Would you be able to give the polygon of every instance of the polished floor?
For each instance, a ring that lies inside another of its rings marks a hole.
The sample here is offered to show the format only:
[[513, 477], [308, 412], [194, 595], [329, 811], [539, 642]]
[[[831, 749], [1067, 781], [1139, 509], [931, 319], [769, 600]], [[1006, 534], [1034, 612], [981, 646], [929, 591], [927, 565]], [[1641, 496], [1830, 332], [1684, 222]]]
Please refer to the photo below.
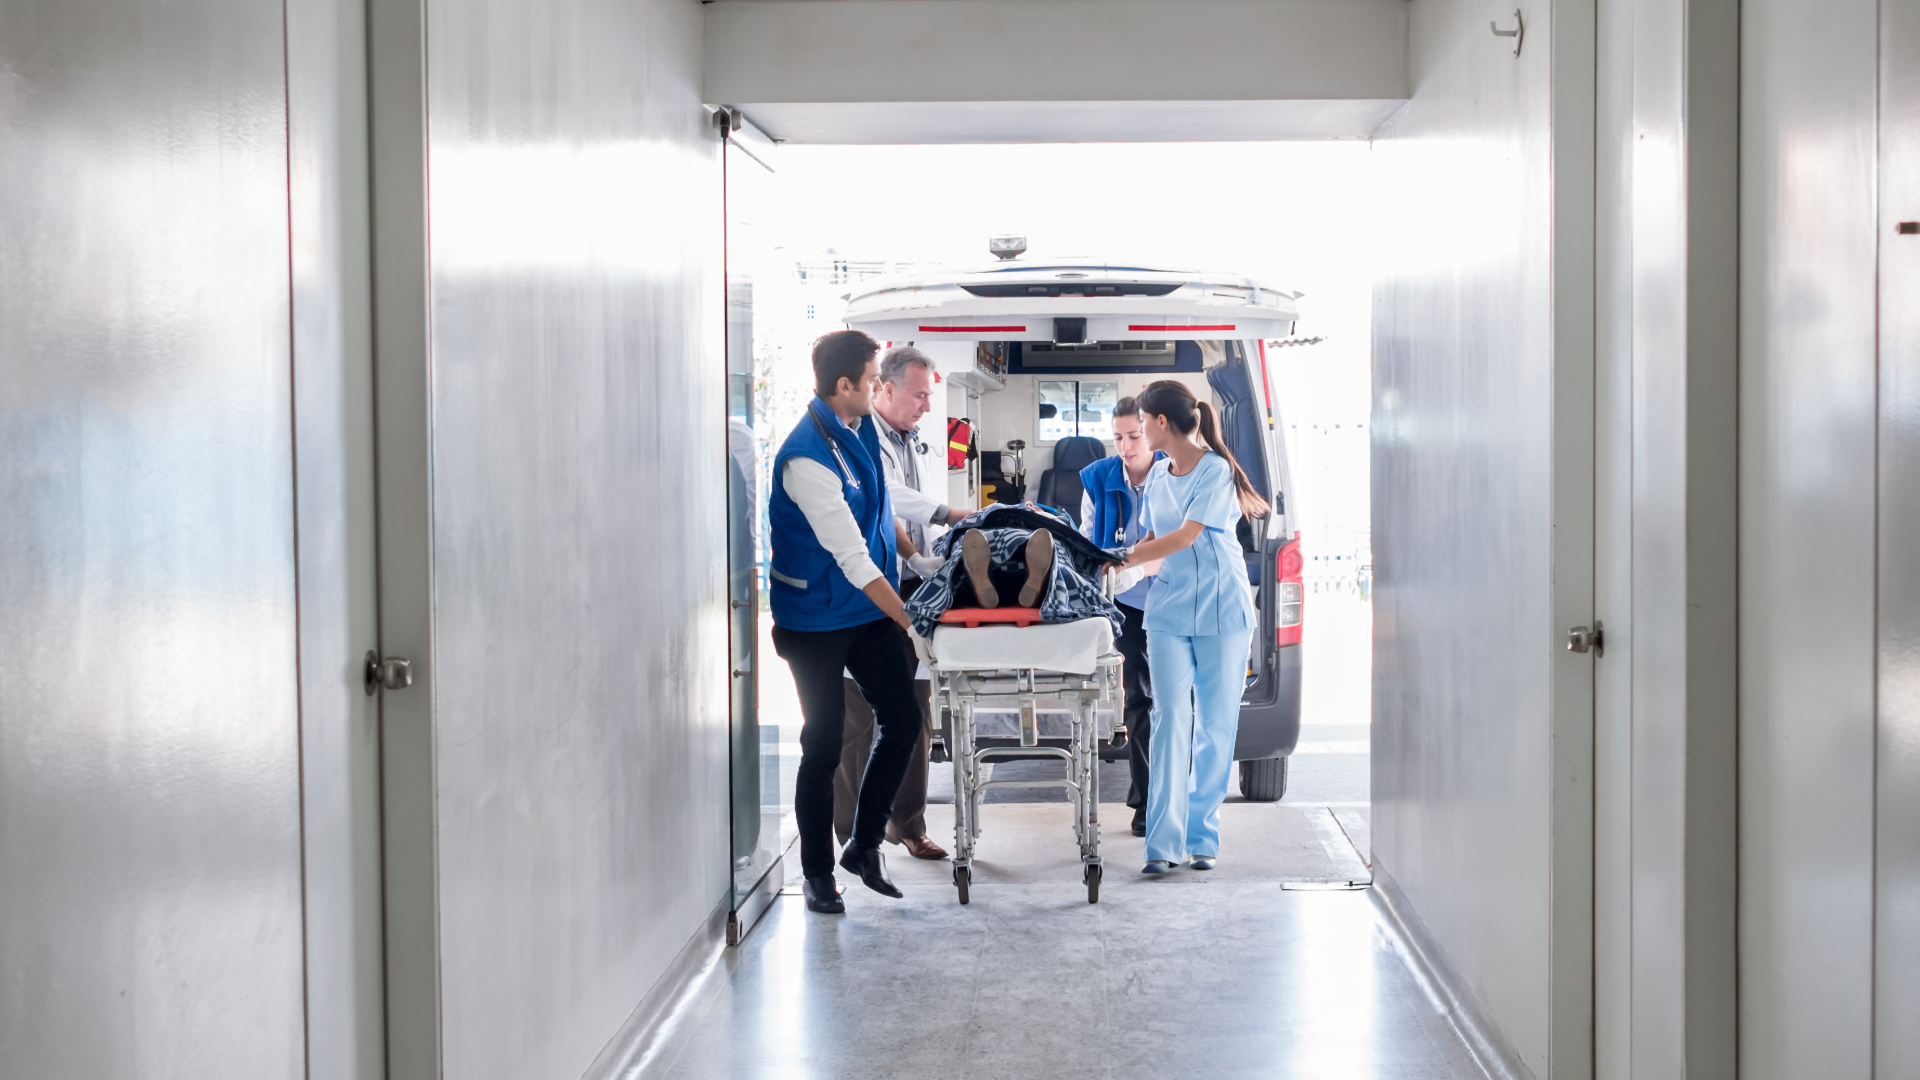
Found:
[[844, 916], [811, 915], [797, 895], [781, 896], [759, 927], [704, 978], [656, 1048], [643, 1075], [684, 1080], [779, 1078], [786, 1080], [942, 1077], [1131, 1080], [1135, 1078], [1445, 1078], [1482, 1075], [1404, 962], [1364, 886], [1366, 867], [1333, 809], [1289, 804], [1228, 804], [1220, 871], [1145, 878], [1138, 874], [1142, 842], [1125, 834], [1123, 808], [1109, 806], [1105, 851], [1111, 871], [1098, 906], [1086, 903], [1064, 805], [1006, 804], [987, 806], [971, 905], [957, 904], [946, 863], [920, 863], [896, 854], [889, 863], [908, 898], [890, 901], [853, 884]]

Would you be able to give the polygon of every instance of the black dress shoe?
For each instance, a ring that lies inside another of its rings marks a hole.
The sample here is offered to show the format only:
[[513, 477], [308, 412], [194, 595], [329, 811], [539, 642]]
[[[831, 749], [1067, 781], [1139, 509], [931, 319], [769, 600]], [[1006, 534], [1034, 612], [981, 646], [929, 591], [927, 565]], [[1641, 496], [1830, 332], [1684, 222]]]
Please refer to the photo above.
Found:
[[1137, 837], [1144, 837], [1146, 833], [1146, 818], [1145, 811], [1143, 807], [1134, 809], [1131, 825], [1131, 834]]
[[845, 909], [833, 875], [806, 878], [804, 884], [804, 895], [808, 910], [819, 913], [836, 914], [844, 913]]
[[842, 867], [858, 875], [869, 888], [884, 895], [900, 899], [904, 894], [887, 878], [883, 854], [876, 848], [862, 849], [849, 845], [843, 852], [840, 861]]

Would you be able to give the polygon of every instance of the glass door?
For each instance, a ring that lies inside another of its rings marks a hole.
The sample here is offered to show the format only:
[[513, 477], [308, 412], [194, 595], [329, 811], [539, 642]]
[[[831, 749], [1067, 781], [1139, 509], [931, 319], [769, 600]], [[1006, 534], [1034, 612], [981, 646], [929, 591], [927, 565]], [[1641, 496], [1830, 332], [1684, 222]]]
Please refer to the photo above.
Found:
[[731, 834], [733, 877], [728, 943], [737, 944], [765, 912], [783, 884], [783, 855], [792, 843], [790, 777], [798, 762], [783, 762], [780, 724], [763, 722], [760, 685], [766, 552], [763, 468], [766, 444], [756, 404], [764, 379], [757, 371], [753, 313], [756, 222], [770, 207], [772, 144], [730, 109], [715, 116], [724, 131], [723, 167], [726, 275], [726, 356], [729, 501], [729, 617], [731, 652]]

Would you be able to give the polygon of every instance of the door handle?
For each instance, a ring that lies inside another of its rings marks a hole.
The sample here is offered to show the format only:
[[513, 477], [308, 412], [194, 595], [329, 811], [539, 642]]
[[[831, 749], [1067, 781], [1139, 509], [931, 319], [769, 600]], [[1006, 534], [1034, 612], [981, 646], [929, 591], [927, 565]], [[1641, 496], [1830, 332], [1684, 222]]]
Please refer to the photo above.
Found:
[[408, 688], [412, 683], [411, 660], [398, 657], [388, 657], [383, 660], [373, 651], [369, 650], [366, 654], [364, 664], [364, 683], [365, 693], [370, 696], [380, 689], [397, 690]]
[[1604, 655], [1604, 627], [1597, 619], [1592, 627], [1582, 626], [1573, 627], [1568, 631], [1566, 649], [1571, 652], [1583, 654], [1590, 652], [1597, 658]]

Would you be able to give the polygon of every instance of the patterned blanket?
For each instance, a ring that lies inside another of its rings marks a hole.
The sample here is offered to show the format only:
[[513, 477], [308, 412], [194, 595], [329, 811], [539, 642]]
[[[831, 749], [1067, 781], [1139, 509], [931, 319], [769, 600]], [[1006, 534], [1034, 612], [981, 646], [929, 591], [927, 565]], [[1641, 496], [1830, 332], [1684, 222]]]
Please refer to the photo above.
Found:
[[1103, 616], [1111, 622], [1116, 636], [1123, 632], [1122, 614], [1096, 583], [1102, 564], [1122, 559], [1120, 550], [1104, 551], [1081, 536], [1063, 514], [1029, 504], [1023, 507], [995, 505], [964, 519], [932, 544], [933, 554], [945, 557], [940, 569], [924, 582], [904, 607], [917, 633], [930, 639], [941, 615], [954, 605], [955, 588], [965, 575], [958, 536], [978, 528], [988, 540], [991, 563], [997, 569], [1026, 573], [1025, 546], [1035, 528], [1046, 527], [1054, 538], [1056, 555], [1038, 608], [1043, 623], [1068, 622]]

